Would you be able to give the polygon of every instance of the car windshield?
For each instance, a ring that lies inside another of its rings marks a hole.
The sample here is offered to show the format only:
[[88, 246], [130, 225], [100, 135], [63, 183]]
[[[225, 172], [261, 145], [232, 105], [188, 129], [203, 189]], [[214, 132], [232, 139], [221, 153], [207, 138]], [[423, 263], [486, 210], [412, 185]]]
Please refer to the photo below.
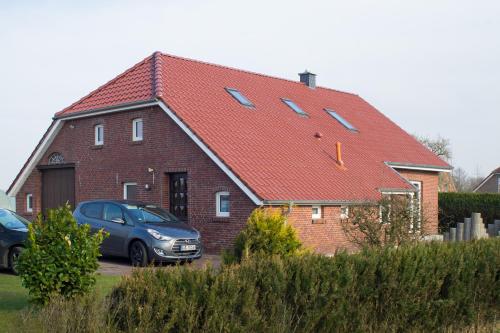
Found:
[[14, 229], [12, 230], [21, 229], [26, 229], [27, 225], [31, 222], [14, 213], [8, 210], [4, 209], [0, 209], [0, 224], [4, 227], [8, 229]]
[[136, 220], [143, 223], [163, 223], [180, 222], [177, 218], [165, 210], [159, 207], [152, 205], [143, 205], [145, 206], [137, 205], [130, 205], [126, 204], [124, 206], [132, 217]]

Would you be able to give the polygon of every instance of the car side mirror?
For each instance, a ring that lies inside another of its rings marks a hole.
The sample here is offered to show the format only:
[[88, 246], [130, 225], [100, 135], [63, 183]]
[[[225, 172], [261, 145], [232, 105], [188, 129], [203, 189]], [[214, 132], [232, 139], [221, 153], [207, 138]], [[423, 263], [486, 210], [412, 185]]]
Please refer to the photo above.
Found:
[[111, 221], [115, 223], [121, 224], [125, 224], [125, 222], [123, 218], [113, 218]]

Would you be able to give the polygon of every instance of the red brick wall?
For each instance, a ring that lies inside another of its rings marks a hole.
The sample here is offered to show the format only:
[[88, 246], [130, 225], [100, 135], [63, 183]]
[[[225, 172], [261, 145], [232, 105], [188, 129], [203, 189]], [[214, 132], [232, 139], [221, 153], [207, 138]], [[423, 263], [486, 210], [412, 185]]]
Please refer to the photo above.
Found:
[[[48, 164], [48, 156], [54, 152], [62, 153], [66, 163], [75, 163], [75, 192], [76, 202], [94, 199], [123, 199], [123, 182], [138, 182], [138, 199], [168, 207], [168, 172], [188, 172], [188, 222], [200, 231], [208, 251], [212, 252], [231, 245], [235, 237], [244, 225], [255, 206], [250, 200], [193, 142], [160, 108], [149, 108], [135, 111], [117, 113], [88, 118], [67, 121], [43, 157], [39, 164], [43, 165]], [[32, 219], [41, 209], [41, 173], [36, 169], [17, 195], [17, 211]], [[231, 216], [227, 218], [216, 218], [215, 193], [222, 190], [231, 192]], [[132, 121], [136, 118], [142, 118], [144, 122], [144, 140], [138, 143], [132, 141]], [[94, 128], [95, 124], [104, 124], [104, 144], [101, 148], [94, 146]], [[35, 205], [33, 214], [25, 214], [25, 193], [33, 193]], [[148, 168], [155, 169], [155, 181], [154, 186], [152, 174], [148, 173]], [[151, 185], [151, 190], [145, 190], [145, 184]]]
[[[193, 142], [161, 109], [155, 107], [134, 111], [117, 113], [75, 120], [67, 121], [43, 157], [39, 164], [48, 164], [48, 156], [54, 152], [62, 153], [67, 163], [75, 163], [75, 194], [76, 202], [95, 199], [123, 199], [123, 182], [138, 182], [138, 199], [168, 208], [168, 173], [177, 172], [188, 172], [188, 215], [189, 223], [201, 231], [208, 252], [217, 252], [232, 245], [234, 238], [244, 226], [248, 217], [255, 206], [250, 200]], [[336, 249], [342, 248], [353, 249], [340, 228], [340, 207], [335, 206], [322, 207], [323, 219], [312, 224], [311, 206], [295, 206], [289, 214], [289, 222], [297, 228], [298, 233], [305, 246], [322, 253], [334, 253]], [[438, 180], [437, 173], [402, 171], [401, 175], [410, 180], [418, 180], [423, 182], [423, 202], [425, 213], [429, 220], [428, 231], [433, 233], [437, 232], [437, 198]], [[33, 218], [41, 209], [41, 172], [35, 169], [20, 191], [16, 199], [18, 212], [29, 218]], [[231, 195], [231, 216], [227, 218], [216, 217], [215, 194], [219, 191], [229, 191]], [[136, 118], [142, 118], [144, 122], [144, 140], [138, 143], [132, 141], [132, 121]], [[104, 145], [99, 147], [94, 146], [94, 128], [96, 124], [104, 124]], [[26, 193], [33, 193], [34, 205], [33, 214], [26, 214]], [[155, 169], [155, 181], [153, 185], [153, 175], [148, 172], [148, 168]], [[151, 185], [150, 191], [143, 188], [147, 184]]]
[[438, 173], [436, 172], [413, 171], [407, 170], [399, 170], [398, 172], [405, 178], [409, 180], [422, 182], [422, 208], [423, 218], [425, 222], [424, 228], [427, 234], [438, 234]]
[[332, 254], [338, 249], [345, 249], [351, 250], [355, 247], [348, 242], [342, 229], [340, 223], [340, 206], [322, 206], [322, 219], [312, 221], [312, 206], [297, 206], [292, 208], [289, 218], [290, 223], [295, 227], [304, 246], [319, 253]]

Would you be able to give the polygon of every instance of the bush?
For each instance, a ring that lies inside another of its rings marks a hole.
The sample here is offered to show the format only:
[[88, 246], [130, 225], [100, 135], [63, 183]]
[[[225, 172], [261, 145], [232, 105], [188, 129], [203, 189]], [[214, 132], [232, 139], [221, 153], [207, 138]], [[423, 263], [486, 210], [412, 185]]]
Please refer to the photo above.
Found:
[[41, 304], [47, 304], [51, 298], [59, 296], [69, 298], [86, 293], [95, 283], [95, 272], [98, 266], [99, 247], [104, 238], [103, 230], [91, 236], [89, 225], [78, 225], [72, 215], [69, 205], [54, 210], [50, 210], [46, 219], [39, 215], [36, 221], [29, 225], [28, 237], [25, 249], [20, 256], [17, 267], [24, 287], [28, 288], [32, 301]]
[[253, 254], [262, 256], [275, 255], [285, 256], [295, 254], [301, 248], [301, 244], [293, 227], [287, 224], [286, 217], [277, 210], [255, 209], [250, 216], [245, 227], [240, 233], [235, 241], [234, 252], [225, 254], [224, 260], [227, 264], [233, 261], [241, 261], [242, 258], [246, 258]]
[[259, 258], [251, 257], [239, 265], [223, 266], [219, 272], [210, 268], [203, 270], [188, 270], [178, 267], [171, 270], [142, 270], [123, 280], [110, 297], [110, 311], [117, 329], [129, 332], [342, 332], [424, 332], [461, 329], [475, 325], [494, 322], [500, 313], [500, 238], [460, 243], [432, 243], [364, 251], [352, 256], [342, 252], [331, 258], [315, 255]]
[[360, 248], [372, 248], [388, 246], [398, 246], [418, 241], [425, 235], [427, 220], [423, 207], [416, 209], [418, 202], [406, 196], [398, 195], [391, 195], [379, 200], [376, 204], [355, 206], [349, 206], [349, 218], [342, 219], [340, 223], [342, 230], [350, 242]]
[[486, 193], [439, 193], [439, 224], [440, 230], [448, 230], [450, 226], [454, 226], [458, 222], [463, 222], [464, 217], [471, 217], [473, 212], [477, 212], [481, 214], [485, 223], [492, 223], [496, 219], [500, 219], [500, 194]]

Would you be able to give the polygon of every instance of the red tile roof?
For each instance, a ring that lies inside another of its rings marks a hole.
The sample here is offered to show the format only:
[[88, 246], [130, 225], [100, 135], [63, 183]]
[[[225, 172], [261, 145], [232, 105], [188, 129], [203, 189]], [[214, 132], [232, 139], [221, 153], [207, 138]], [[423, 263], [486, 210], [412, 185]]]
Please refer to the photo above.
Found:
[[[313, 90], [302, 83], [164, 54], [157, 52], [55, 116], [62, 117], [80, 112], [133, 102], [160, 99], [256, 194], [263, 200], [343, 200], [348, 201], [378, 199], [381, 189], [413, 189], [410, 185], [384, 162], [449, 168], [448, 164], [436, 156], [376, 109], [357, 95], [320, 87]], [[236, 88], [254, 104], [254, 108], [244, 107], [225, 91], [225, 87]], [[349, 131], [324, 111], [324, 107], [332, 109], [356, 127], [358, 132]], [[309, 117], [301, 117], [282, 102], [280, 98], [289, 98], [308, 113]], [[336, 162], [336, 141], [341, 142], [345, 169], [339, 168]], [[314, 135], [318, 132], [322, 134], [320, 140]]]

